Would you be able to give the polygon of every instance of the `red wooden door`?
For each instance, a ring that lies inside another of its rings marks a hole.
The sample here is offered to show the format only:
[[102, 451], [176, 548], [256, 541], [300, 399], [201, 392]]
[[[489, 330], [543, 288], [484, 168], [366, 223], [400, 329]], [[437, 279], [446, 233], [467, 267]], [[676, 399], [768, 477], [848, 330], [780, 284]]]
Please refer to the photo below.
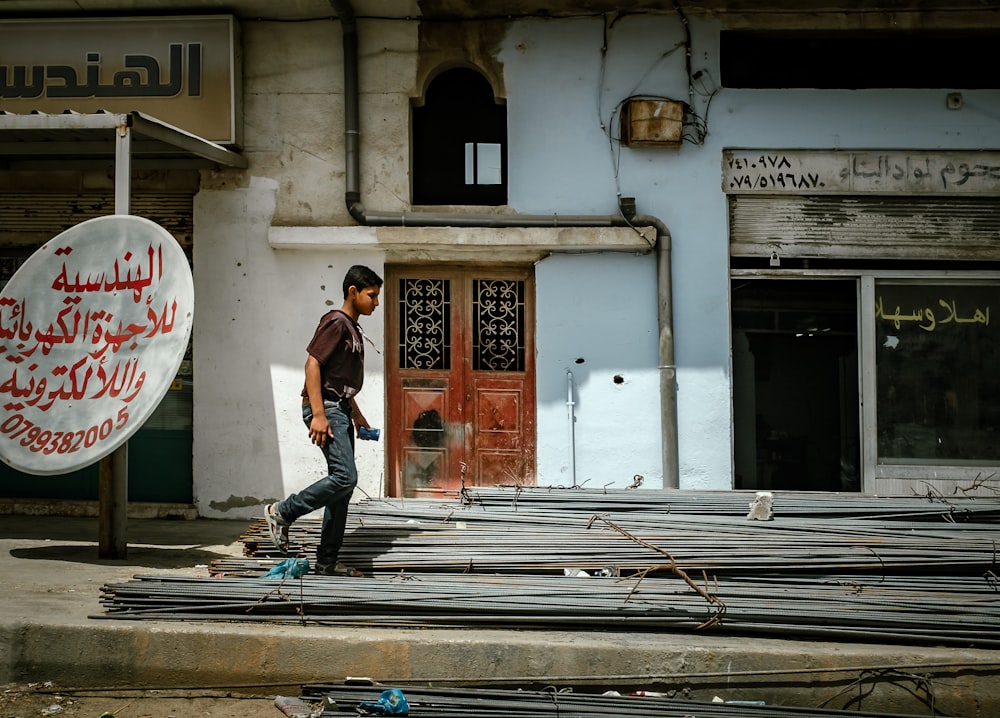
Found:
[[531, 268], [499, 269], [406, 266], [387, 268], [387, 446], [391, 496], [435, 496], [467, 486], [535, 483], [535, 395]]

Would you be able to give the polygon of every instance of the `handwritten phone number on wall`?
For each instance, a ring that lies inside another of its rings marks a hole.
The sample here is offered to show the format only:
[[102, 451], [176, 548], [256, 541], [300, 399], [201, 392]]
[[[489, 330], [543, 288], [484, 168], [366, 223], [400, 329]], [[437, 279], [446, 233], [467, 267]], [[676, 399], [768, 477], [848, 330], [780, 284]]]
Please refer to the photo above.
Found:
[[127, 424], [129, 416], [124, 406], [118, 413], [117, 421], [109, 418], [84, 430], [70, 431], [53, 431], [45, 429], [19, 414], [15, 414], [7, 418], [0, 426], [0, 433], [8, 438], [33, 452], [39, 452], [45, 455], [74, 453], [83, 448], [90, 449], [99, 441], [104, 441], [115, 431], [120, 430]]

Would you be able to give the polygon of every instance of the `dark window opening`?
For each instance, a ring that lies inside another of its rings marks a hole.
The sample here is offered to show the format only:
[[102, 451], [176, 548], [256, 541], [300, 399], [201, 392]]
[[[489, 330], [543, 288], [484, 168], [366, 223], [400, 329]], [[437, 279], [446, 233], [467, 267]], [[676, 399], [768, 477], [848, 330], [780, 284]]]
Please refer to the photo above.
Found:
[[795, 88], [840, 89], [897, 88], [912, 89], [1000, 89], [1000, 73], [996, 73], [996, 32], [874, 32], [864, 33], [723, 31], [721, 35], [721, 84], [728, 88], [779, 89]]
[[420, 205], [464, 204], [469, 205], [501, 205], [507, 203], [507, 126], [505, 105], [496, 103], [490, 83], [476, 70], [461, 68], [447, 71], [435, 78], [428, 89], [423, 106], [413, 108], [413, 203]]
[[860, 491], [860, 442], [856, 280], [759, 280], [738, 278], [732, 281], [735, 489], [831, 491]]

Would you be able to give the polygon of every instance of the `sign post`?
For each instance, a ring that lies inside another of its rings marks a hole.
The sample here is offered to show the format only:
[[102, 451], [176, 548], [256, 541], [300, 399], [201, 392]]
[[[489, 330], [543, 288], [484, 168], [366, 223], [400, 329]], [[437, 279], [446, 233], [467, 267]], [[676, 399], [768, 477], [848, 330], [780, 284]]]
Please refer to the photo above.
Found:
[[[101, 459], [99, 465], [98, 512], [98, 558], [119, 560], [127, 557], [128, 445], [126, 441], [108, 456]], [[115, 131], [115, 215], [130, 215], [131, 173], [131, 153], [132, 135], [124, 116]]]

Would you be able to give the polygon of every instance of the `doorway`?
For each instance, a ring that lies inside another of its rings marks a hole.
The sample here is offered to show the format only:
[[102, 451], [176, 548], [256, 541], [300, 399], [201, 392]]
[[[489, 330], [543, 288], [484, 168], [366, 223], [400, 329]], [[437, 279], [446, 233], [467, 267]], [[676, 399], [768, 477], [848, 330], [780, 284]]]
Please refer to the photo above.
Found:
[[532, 267], [477, 268], [443, 265], [422, 267], [389, 265], [386, 270], [391, 299], [387, 314], [387, 444], [390, 494], [396, 496], [441, 496], [465, 487], [503, 484], [530, 485], [535, 484], [535, 395], [533, 317], [534, 284]]
[[860, 491], [860, 399], [858, 351], [858, 285], [855, 279], [768, 279], [736, 278], [731, 283], [735, 485], [736, 489], [820, 491]]

